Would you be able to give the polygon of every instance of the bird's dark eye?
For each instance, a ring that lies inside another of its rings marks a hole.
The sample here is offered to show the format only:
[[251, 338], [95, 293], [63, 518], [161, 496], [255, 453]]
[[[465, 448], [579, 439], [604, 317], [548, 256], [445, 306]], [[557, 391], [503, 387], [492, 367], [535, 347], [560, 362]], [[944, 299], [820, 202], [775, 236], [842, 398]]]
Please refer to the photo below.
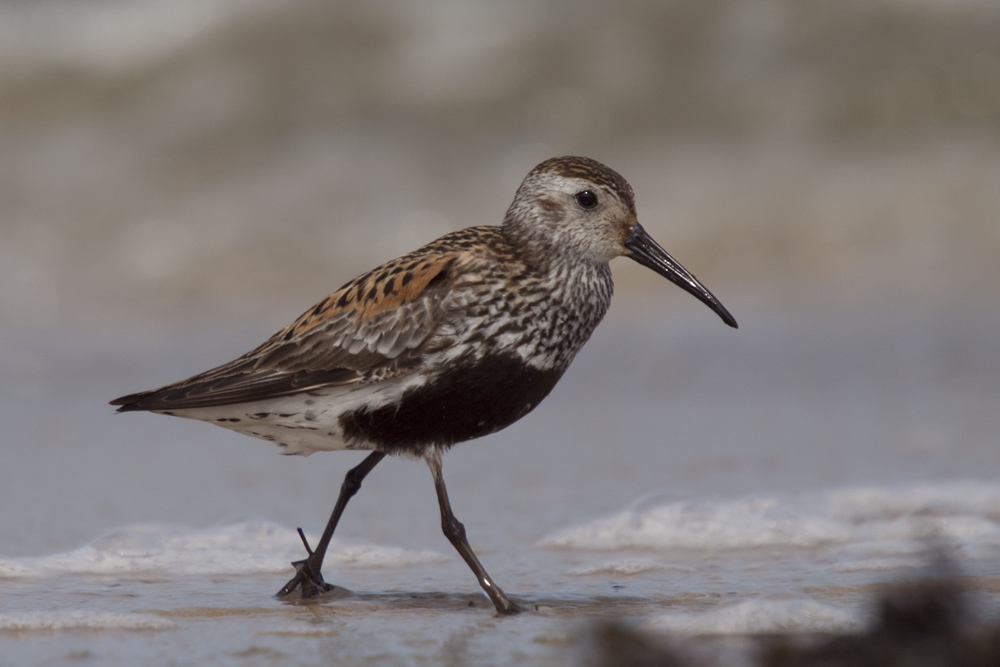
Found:
[[596, 206], [598, 202], [596, 194], [589, 190], [584, 190], [575, 195], [575, 198], [582, 207], [586, 209], [590, 209]]

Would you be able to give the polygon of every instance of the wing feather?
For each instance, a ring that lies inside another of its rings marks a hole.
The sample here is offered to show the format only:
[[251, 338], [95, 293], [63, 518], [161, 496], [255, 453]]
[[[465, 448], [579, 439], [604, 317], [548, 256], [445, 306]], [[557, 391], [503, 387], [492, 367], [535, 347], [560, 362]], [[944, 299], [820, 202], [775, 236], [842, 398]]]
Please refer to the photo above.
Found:
[[448, 243], [449, 237], [464, 238], [459, 231], [363, 275], [332, 293], [259, 347], [229, 363], [160, 389], [125, 396], [110, 402], [122, 411], [145, 410], [170, 411], [256, 401], [336, 386], [397, 377], [411, 372], [421, 364], [422, 348], [446, 318], [445, 302], [463, 265], [482, 256], [465, 243]]

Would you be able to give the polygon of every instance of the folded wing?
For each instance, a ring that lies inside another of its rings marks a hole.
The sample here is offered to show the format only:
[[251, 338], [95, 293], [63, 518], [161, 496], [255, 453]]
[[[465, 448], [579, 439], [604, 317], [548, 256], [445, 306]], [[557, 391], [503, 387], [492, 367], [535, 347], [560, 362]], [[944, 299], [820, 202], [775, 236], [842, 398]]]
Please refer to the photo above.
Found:
[[139, 410], [170, 411], [257, 401], [354, 383], [379, 381], [408, 374], [420, 366], [423, 347], [445, 318], [444, 303], [454, 281], [453, 269], [462, 252], [437, 250], [433, 244], [380, 267], [343, 286], [257, 348], [234, 361], [160, 389], [125, 396], [110, 402], [122, 412]]

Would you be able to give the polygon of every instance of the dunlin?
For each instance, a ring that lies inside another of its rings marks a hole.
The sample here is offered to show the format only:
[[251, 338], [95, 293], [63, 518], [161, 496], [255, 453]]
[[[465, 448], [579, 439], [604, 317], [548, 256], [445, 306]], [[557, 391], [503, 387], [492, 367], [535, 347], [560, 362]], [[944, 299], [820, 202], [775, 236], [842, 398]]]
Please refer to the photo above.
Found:
[[387, 454], [424, 458], [432, 471], [445, 535], [466, 561], [500, 614], [520, 610], [489, 577], [468, 543], [465, 530], [452, 511], [442, 473], [441, 455], [454, 444], [496, 432], [526, 415], [546, 397], [606, 313], [613, 291], [609, 261], [625, 255], [658, 273], [701, 300], [734, 329], [737, 321], [707, 289], [654, 241], [638, 223], [632, 188], [617, 172], [587, 157], [558, 157], [540, 163], [524, 178], [500, 226], [477, 226], [453, 232], [348, 282], [257, 348], [231, 362], [172, 385], [115, 399], [120, 411], [146, 411], [201, 420], [276, 443], [287, 455], [346, 449], [371, 451], [362, 463], [347, 473], [329, 523], [314, 551], [303, 538], [309, 557], [294, 563], [296, 574], [277, 595], [317, 596], [332, 589], [320, 574], [323, 558], [343, 510], [365, 477]]

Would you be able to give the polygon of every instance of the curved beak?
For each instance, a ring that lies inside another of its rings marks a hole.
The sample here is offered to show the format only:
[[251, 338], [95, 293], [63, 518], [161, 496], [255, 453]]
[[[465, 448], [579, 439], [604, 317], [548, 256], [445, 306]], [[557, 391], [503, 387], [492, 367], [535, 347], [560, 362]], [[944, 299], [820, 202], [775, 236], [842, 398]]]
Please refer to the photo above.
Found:
[[640, 225], [636, 224], [624, 245], [629, 252], [627, 256], [663, 276], [697, 298], [718, 314], [725, 323], [734, 328], [739, 328], [736, 320], [711, 292], [678, 262], [665, 251]]

